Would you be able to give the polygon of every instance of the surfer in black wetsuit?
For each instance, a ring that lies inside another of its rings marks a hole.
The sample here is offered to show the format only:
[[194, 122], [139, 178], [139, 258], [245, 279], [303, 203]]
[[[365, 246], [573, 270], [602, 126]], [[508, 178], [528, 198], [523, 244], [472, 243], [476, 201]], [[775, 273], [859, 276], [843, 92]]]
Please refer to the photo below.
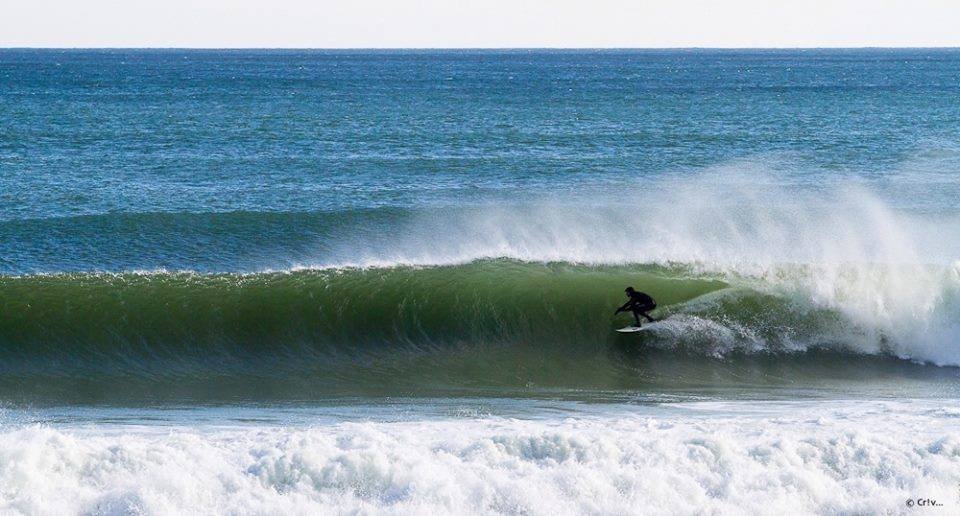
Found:
[[631, 311], [635, 318], [637, 327], [641, 327], [640, 317], [641, 315], [650, 322], [656, 321], [646, 313], [656, 308], [656, 304], [652, 297], [645, 293], [637, 291], [632, 287], [626, 287], [625, 292], [629, 299], [627, 302], [616, 310], [615, 315], [625, 311]]

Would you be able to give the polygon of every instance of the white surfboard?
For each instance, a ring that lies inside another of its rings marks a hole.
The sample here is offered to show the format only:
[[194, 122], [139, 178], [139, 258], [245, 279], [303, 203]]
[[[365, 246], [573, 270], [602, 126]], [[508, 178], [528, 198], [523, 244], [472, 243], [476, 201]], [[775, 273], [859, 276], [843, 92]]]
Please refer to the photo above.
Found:
[[643, 331], [651, 328], [658, 323], [659, 323], [665, 319], [658, 319], [653, 322], [646, 322], [643, 326], [639, 327], [635, 326], [630, 326], [614, 330], [620, 333], [633, 333]]

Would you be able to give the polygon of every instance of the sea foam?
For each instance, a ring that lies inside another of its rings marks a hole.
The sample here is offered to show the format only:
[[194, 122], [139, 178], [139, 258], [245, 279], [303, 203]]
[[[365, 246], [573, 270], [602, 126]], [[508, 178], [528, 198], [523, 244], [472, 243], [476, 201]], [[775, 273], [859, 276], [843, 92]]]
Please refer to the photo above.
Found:
[[177, 429], [98, 426], [92, 428], [7, 427], [0, 435], [0, 509], [7, 513], [286, 514], [386, 513], [391, 514], [744, 514], [803, 514], [896, 513], [905, 510], [907, 500], [934, 499], [948, 507], [960, 506], [955, 487], [960, 479], [960, 441], [956, 436], [957, 412], [931, 401], [736, 403], [680, 404], [655, 415], [620, 406], [607, 408], [609, 413], [530, 421], [498, 417], [390, 422], [348, 422], [302, 427], [241, 426]]

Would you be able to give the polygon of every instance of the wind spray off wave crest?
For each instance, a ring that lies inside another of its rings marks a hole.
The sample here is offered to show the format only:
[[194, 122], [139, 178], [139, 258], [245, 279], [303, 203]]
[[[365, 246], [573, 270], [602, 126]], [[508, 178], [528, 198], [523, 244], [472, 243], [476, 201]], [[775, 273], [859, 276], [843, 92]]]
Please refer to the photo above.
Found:
[[[741, 284], [792, 303], [797, 310], [828, 310], [842, 318], [844, 329], [824, 333], [821, 342], [842, 341], [859, 352], [882, 352], [944, 364], [958, 364], [960, 342], [958, 294], [960, 254], [960, 217], [956, 212], [912, 206], [898, 198], [899, 182], [836, 181], [823, 174], [793, 185], [754, 162], [726, 165], [689, 177], [672, 176], [645, 182], [634, 189], [588, 193], [565, 198], [555, 197], [524, 205], [486, 207], [451, 212], [442, 217], [415, 217], [388, 236], [364, 234], [364, 245], [347, 242], [326, 263], [372, 266], [459, 264], [479, 259], [506, 258], [537, 262], [565, 262], [603, 265], [641, 263], [676, 264]], [[915, 188], [920, 180], [914, 173], [908, 183]], [[809, 345], [811, 339], [802, 339], [801, 349]]]
[[409, 217], [401, 226], [367, 231], [360, 227], [356, 240], [347, 235], [343, 244], [329, 250], [321, 261], [302, 266], [337, 266], [446, 265], [488, 258], [507, 258], [528, 261], [604, 264], [643, 263], [697, 263], [710, 270], [752, 273], [785, 264], [825, 265], [859, 263], [949, 265], [960, 258], [960, 214], [952, 212], [925, 213], [913, 206], [897, 206], [896, 185], [873, 186], [859, 182], [825, 180], [801, 184], [787, 184], [755, 165], [743, 166], [728, 165], [687, 177], [674, 175], [639, 182], [635, 188], [614, 190], [600, 189], [578, 194], [545, 196], [529, 202], [485, 206], [466, 209], [432, 211]]

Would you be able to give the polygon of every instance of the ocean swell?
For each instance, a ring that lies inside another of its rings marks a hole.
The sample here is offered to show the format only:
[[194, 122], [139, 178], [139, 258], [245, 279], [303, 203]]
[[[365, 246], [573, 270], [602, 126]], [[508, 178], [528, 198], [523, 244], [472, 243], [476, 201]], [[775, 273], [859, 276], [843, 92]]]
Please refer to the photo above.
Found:
[[[577, 369], [550, 370], [561, 360], [614, 368], [606, 352], [618, 346], [713, 359], [749, 355], [789, 358], [810, 351], [895, 357], [943, 365], [959, 365], [958, 336], [960, 277], [957, 267], [886, 265], [839, 265], [829, 268], [787, 264], [758, 274], [706, 269], [698, 264], [593, 266], [564, 263], [530, 263], [507, 260], [484, 260], [461, 265], [427, 267], [355, 268], [248, 274], [144, 273], [108, 274], [67, 274], [0, 277], [0, 300], [5, 314], [0, 326], [0, 353], [6, 375], [163, 377], [225, 375], [321, 375], [332, 379], [348, 373], [383, 378], [404, 369], [439, 370], [453, 383], [495, 382], [505, 367], [533, 370], [561, 385]], [[664, 319], [640, 335], [624, 336], [611, 331], [630, 322], [630, 317], [612, 315], [628, 284], [652, 294], [660, 305], [655, 315]]]

